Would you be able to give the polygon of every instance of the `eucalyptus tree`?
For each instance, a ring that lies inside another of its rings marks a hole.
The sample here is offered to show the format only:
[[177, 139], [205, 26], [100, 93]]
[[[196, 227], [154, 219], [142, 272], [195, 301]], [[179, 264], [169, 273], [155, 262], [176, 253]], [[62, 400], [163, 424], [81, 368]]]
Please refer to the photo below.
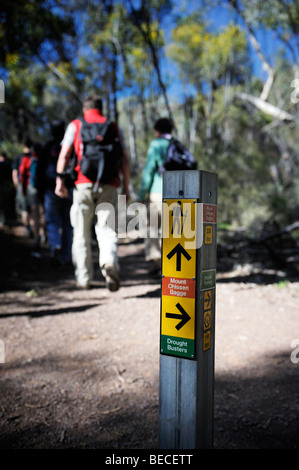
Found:
[[[194, 103], [199, 110], [197, 117], [201, 122], [201, 130], [204, 129], [204, 135], [201, 131], [201, 145], [209, 159], [211, 165], [216, 169], [216, 164], [214, 148], [219, 139], [215, 138], [220, 132], [219, 126], [225, 127], [222, 131], [224, 141], [229, 130], [224, 119], [226, 112], [226, 106], [229, 101], [231, 87], [236, 87], [246, 80], [247, 67], [246, 42], [244, 35], [238, 26], [230, 24], [220, 32], [209, 32], [201, 14], [201, 12], [193, 15], [186, 17], [174, 28], [172, 37], [173, 41], [168, 48], [168, 55], [178, 64], [182, 80], [190, 83], [194, 86], [197, 96]], [[220, 122], [220, 109], [219, 102], [221, 94], [223, 102], [222, 113], [222, 122]], [[195, 123], [198, 128], [199, 123]]]
[[[227, 0], [231, 8], [236, 12], [246, 28], [253, 47], [262, 64], [265, 77], [261, 83], [259, 94], [243, 91], [236, 96], [250, 105], [252, 114], [254, 108], [259, 111], [263, 119], [262, 127], [265, 139], [274, 147], [276, 156], [271, 162], [270, 171], [273, 183], [270, 200], [278, 218], [283, 218], [288, 222], [293, 219], [299, 206], [299, 165], [298, 134], [299, 128], [297, 99], [291, 99], [294, 94], [292, 88], [298, 89], [299, 81], [299, 69], [298, 65], [299, 53], [299, 3], [295, 0], [271, 0], [267, 2], [259, 0], [250, 1], [246, 0]], [[261, 29], [265, 30], [276, 45], [276, 54], [269, 56], [265, 51], [265, 44], [259, 38], [257, 32]]]

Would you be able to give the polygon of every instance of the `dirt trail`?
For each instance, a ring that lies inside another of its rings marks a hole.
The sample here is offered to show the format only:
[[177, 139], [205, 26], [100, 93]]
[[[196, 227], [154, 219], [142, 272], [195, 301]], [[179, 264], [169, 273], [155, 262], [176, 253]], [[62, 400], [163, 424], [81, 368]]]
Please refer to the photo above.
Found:
[[[89, 291], [76, 290], [72, 269], [56, 270], [50, 269], [48, 248], [43, 248], [40, 253], [33, 253], [31, 242], [24, 239], [20, 228], [11, 236], [0, 230], [1, 244], [0, 339], [4, 345], [5, 361], [0, 366], [0, 448], [27, 449], [75, 449], [157, 449], [159, 366], [159, 321], [160, 281], [148, 276], [143, 255], [143, 244], [134, 241], [121, 240], [119, 250], [122, 273], [122, 283], [119, 292], [109, 294], [99, 273]], [[299, 279], [286, 280], [275, 277], [270, 284], [265, 276], [246, 277], [246, 273], [220, 272], [217, 277], [215, 391], [215, 449], [265, 448], [298, 448], [299, 352], [291, 361], [291, 342], [296, 339], [299, 348], [298, 306], [299, 302]]]

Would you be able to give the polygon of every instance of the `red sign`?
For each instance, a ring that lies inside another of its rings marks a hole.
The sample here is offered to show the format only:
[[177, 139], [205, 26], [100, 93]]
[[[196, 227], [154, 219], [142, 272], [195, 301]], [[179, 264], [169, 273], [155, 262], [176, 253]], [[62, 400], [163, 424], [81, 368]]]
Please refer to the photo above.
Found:
[[203, 223], [216, 223], [217, 219], [217, 207], [216, 205], [208, 204], [203, 204]]
[[178, 278], [172, 277], [162, 277], [162, 295], [173, 296], [180, 298], [195, 298], [195, 280], [191, 279]]

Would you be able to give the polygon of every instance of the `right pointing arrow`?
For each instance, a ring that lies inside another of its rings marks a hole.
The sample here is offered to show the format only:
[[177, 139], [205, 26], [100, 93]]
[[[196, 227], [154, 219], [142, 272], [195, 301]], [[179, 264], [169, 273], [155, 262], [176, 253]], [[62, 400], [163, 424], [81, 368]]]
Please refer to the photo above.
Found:
[[170, 313], [166, 313], [166, 318], [172, 318], [182, 320], [174, 327], [179, 331], [191, 318], [188, 314], [180, 304], [181, 303], [177, 303], [176, 306], [177, 309], [181, 312], [180, 314]]
[[176, 264], [176, 269], [177, 271], [181, 271], [181, 260], [182, 254], [186, 259], [188, 262], [191, 258], [191, 256], [189, 254], [183, 247], [179, 242], [169, 253], [166, 257], [170, 260], [174, 255], [177, 255]]

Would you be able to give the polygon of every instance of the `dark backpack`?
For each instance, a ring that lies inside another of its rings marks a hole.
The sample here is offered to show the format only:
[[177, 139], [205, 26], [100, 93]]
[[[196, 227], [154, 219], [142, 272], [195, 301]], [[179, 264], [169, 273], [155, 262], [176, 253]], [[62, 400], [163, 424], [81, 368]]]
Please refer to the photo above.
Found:
[[83, 119], [81, 119], [82, 124], [81, 129], [81, 136], [83, 148], [80, 166], [82, 174], [95, 183], [108, 183], [118, 176], [119, 164], [121, 153], [121, 146], [115, 124], [110, 122], [100, 123], [88, 123]]
[[197, 163], [194, 158], [194, 157], [182, 143], [175, 138], [171, 138], [170, 141], [165, 159], [161, 168], [160, 167], [160, 171], [165, 171], [188, 170], [193, 170], [197, 169]]

